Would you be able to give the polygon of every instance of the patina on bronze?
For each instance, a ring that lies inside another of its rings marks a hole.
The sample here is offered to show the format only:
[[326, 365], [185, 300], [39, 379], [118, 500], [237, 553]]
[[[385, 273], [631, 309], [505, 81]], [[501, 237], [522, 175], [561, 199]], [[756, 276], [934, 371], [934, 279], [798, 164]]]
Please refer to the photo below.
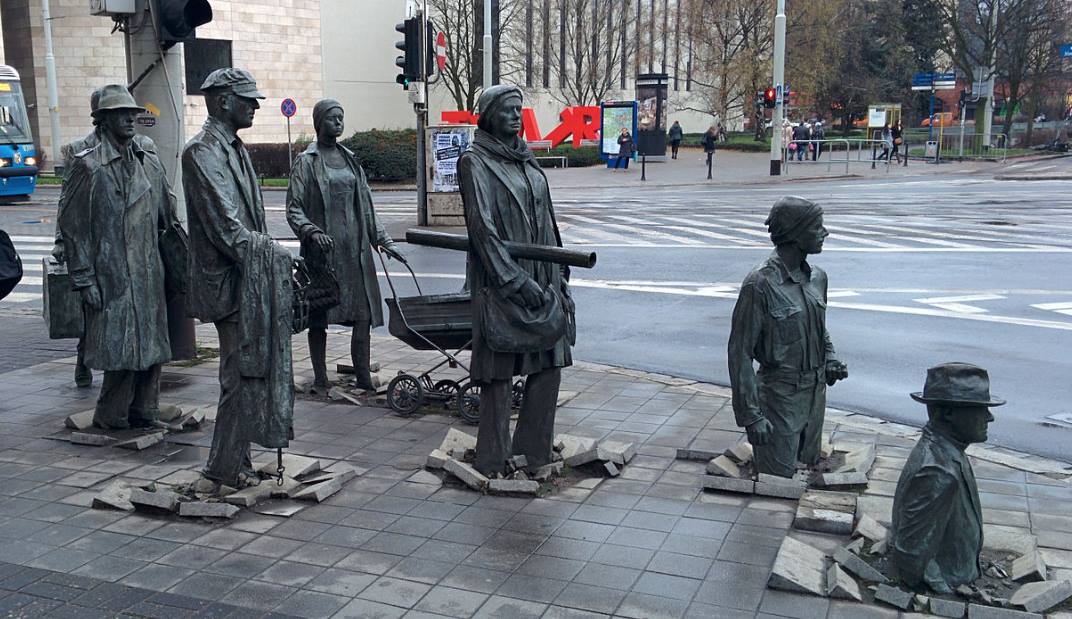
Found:
[[[791, 478], [798, 462], [811, 466], [819, 461], [827, 386], [848, 376], [847, 367], [837, 359], [826, 325], [827, 279], [825, 272], [807, 262], [806, 256], [820, 253], [828, 232], [824, 226], [822, 209], [812, 201], [797, 197], [783, 197], [774, 204], [766, 221], [775, 251], [744, 279], [733, 314], [728, 347], [728, 363], [732, 389], [732, 403], [737, 425], [746, 429], [749, 442], [753, 445], [756, 471]], [[753, 361], [760, 365], [757, 373]]]
[[965, 448], [972, 443], [984, 442], [987, 438], [987, 425], [995, 419], [988, 409], [1006, 402], [990, 396], [988, 373], [982, 368], [970, 364], [955, 362], [938, 365], [928, 370], [923, 392], [910, 394], [912, 398], [927, 405], [928, 421], [900, 476], [895, 493], [889, 544], [891, 565], [897, 576], [913, 588], [925, 585], [938, 593], [949, 593], [959, 585], [971, 583], [980, 576], [979, 558], [983, 541], [981, 506], [976, 481]]
[[[475, 467], [484, 474], [503, 473], [510, 455], [525, 455], [530, 468], [550, 462], [561, 368], [572, 364], [571, 347], [574, 341], [573, 304], [568, 285], [568, 268], [547, 262], [513, 258], [504, 243], [510, 242], [561, 247], [547, 180], [524, 141], [520, 139], [522, 94], [516, 86], [498, 85], [484, 90], [478, 103], [481, 114], [472, 149], [461, 156], [458, 167], [469, 241], [468, 277], [473, 297], [473, 331], [471, 377], [482, 387]], [[527, 376], [523, 402], [512, 441], [510, 431], [512, 376]]]
[[268, 235], [262, 197], [249, 154], [236, 132], [251, 126], [262, 96], [252, 76], [242, 69], [226, 68], [213, 71], [202, 85], [209, 114], [202, 131], [186, 145], [182, 157], [184, 188], [189, 218], [190, 268], [187, 313], [217, 328], [220, 350], [220, 396], [211, 449], [203, 475], [210, 481], [236, 487], [259, 482], [250, 462], [250, 442], [269, 448], [282, 448], [292, 439], [293, 393], [291, 342], [292, 303], [291, 278], [293, 261], [289, 251]]
[[135, 136], [135, 119], [142, 111], [124, 85], [109, 85], [102, 88], [93, 115], [99, 127], [96, 143], [76, 153], [64, 184], [59, 206], [59, 232], [73, 287], [81, 292], [85, 319], [84, 359], [87, 366], [105, 371], [94, 415], [94, 425], [109, 429], [150, 426], [158, 415], [160, 365], [170, 359], [163, 268], [159, 247], [159, 233], [175, 221], [174, 204], [163, 166], [154, 153], [142, 148]]
[[326, 98], [314, 106], [313, 115], [317, 138], [294, 162], [287, 198], [287, 220], [301, 243], [301, 253], [311, 272], [333, 273], [338, 283], [337, 304], [329, 308], [310, 312], [308, 341], [314, 373], [313, 392], [326, 393], [329, 387], [326, 363], [326, 328], [329, 323], [352, 327], [351, 354], [357, 387], [368, 390], [375, 388], [370, 371], [370, 329], [383, 324], [382, 303], [373, 255], [374, 250], [381, 249], [389, 256], [402, 260], [392, 240], [377, 219], [365, 173], [350, 150], [337, 142], [344, 130], [344, 112], [340, 102]]

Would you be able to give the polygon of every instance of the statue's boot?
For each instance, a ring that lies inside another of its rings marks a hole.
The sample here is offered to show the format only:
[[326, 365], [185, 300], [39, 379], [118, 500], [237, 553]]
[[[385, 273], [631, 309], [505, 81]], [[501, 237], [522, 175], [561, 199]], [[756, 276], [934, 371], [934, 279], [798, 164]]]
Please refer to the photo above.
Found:
[[322, 394], [327, 394], [331, 386], [328, 380], [326, 362], [326, 330], [322, 329], [310, 328], [308, 334], [308, 340], [310, 352], [310, 356], [314, 374], [314, 380], [309, 390], [312, 393]]
[[86, 388], [92, 385], [93, 378], [91, 370], [84, 362], [84, 339], [80, 337], [77, 347], [77, 355], [75, 367], [75, 382], [77, 387], [82, 388]]
[[367, 326], [362, 330], [359, 325], [355, 327], [351, 341], [351, 354], [355, 375], [355, 384], [357, 388], [374, 391], [379, 387], [380, 383], [378, 376], [373, 376], [371, 372], [370, 351], [371, 342]]

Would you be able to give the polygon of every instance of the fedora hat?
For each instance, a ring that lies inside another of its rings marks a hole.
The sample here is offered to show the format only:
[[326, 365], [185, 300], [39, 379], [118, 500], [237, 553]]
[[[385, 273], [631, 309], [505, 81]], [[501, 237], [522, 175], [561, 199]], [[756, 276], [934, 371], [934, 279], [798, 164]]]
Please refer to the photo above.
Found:
[[923, 392], [910, 393], [912, 399], [925, 404], [937, 403], [958, 406], [999, 406], [1005, 404], [1005, 400], [991, 397], [989, 386], [989, 377], [986, 370], [974, 365], [958, 362], [952, 362], [938, 365], [928, 369]]
[[94, 118], [99, 117], [100, 113], [107, 110], [124, 109], [131, 109], [146, 112], [145, 108], [138, 105], [126, 86], [117, 84], [110, 84], [99, 89], [99, 97], [96, 108], [91, 111]]

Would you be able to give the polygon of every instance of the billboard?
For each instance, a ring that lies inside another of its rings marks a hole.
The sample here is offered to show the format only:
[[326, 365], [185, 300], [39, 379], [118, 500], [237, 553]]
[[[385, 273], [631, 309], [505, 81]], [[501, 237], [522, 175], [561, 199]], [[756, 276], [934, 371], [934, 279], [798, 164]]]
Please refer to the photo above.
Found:
[[439, 193], [460, 191], [457, 170], [457, 165], [460, 155], [471, 147], [475, 127], [468, 125], [454, 125], [452, 126], [437, 126], [428, 128], [428, 136], [430, 155], [431, 183], [427, 191]]
[[601, 142], [601, 157], [605, 159], [617, 155], [619, 151], [617, 140], [621, 133], [622, 129], [628, 129], [631, 135], [636, 136], [637, 132], [637, 101], [612, 101], [601, 104], [601, 126], [600, 130]]

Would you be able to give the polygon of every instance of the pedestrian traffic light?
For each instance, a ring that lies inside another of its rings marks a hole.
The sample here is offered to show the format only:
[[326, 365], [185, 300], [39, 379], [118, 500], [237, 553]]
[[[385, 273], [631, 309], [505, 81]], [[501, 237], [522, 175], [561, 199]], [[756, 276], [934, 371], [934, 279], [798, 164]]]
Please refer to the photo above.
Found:
[[211, 5], [207, 0], [155, 0], [153, 8], [158, 38], [163, 49], [167, 49], [178, 43], [191, 40], [195, 37], [195, 28], [211, 21], [213, 16]]
[[774, 108], [776, 103], [776, 92], [774, 87], [768, 87], [764, 93], [764, 106], [767, 108]]
[[417, 17], [409, 18], [395, 26], [396, 31], [404, 35], [404, 40], [396, 42], [395, 47], [403, 52], [403, 55], [397, 57], [395, 64], [403, 70], [396, 77], [396, 82], [402, 85], [407, 91], [411, 82], [421, 80], [420, 71], [421, 63], [420, 52], [421, 20]]

